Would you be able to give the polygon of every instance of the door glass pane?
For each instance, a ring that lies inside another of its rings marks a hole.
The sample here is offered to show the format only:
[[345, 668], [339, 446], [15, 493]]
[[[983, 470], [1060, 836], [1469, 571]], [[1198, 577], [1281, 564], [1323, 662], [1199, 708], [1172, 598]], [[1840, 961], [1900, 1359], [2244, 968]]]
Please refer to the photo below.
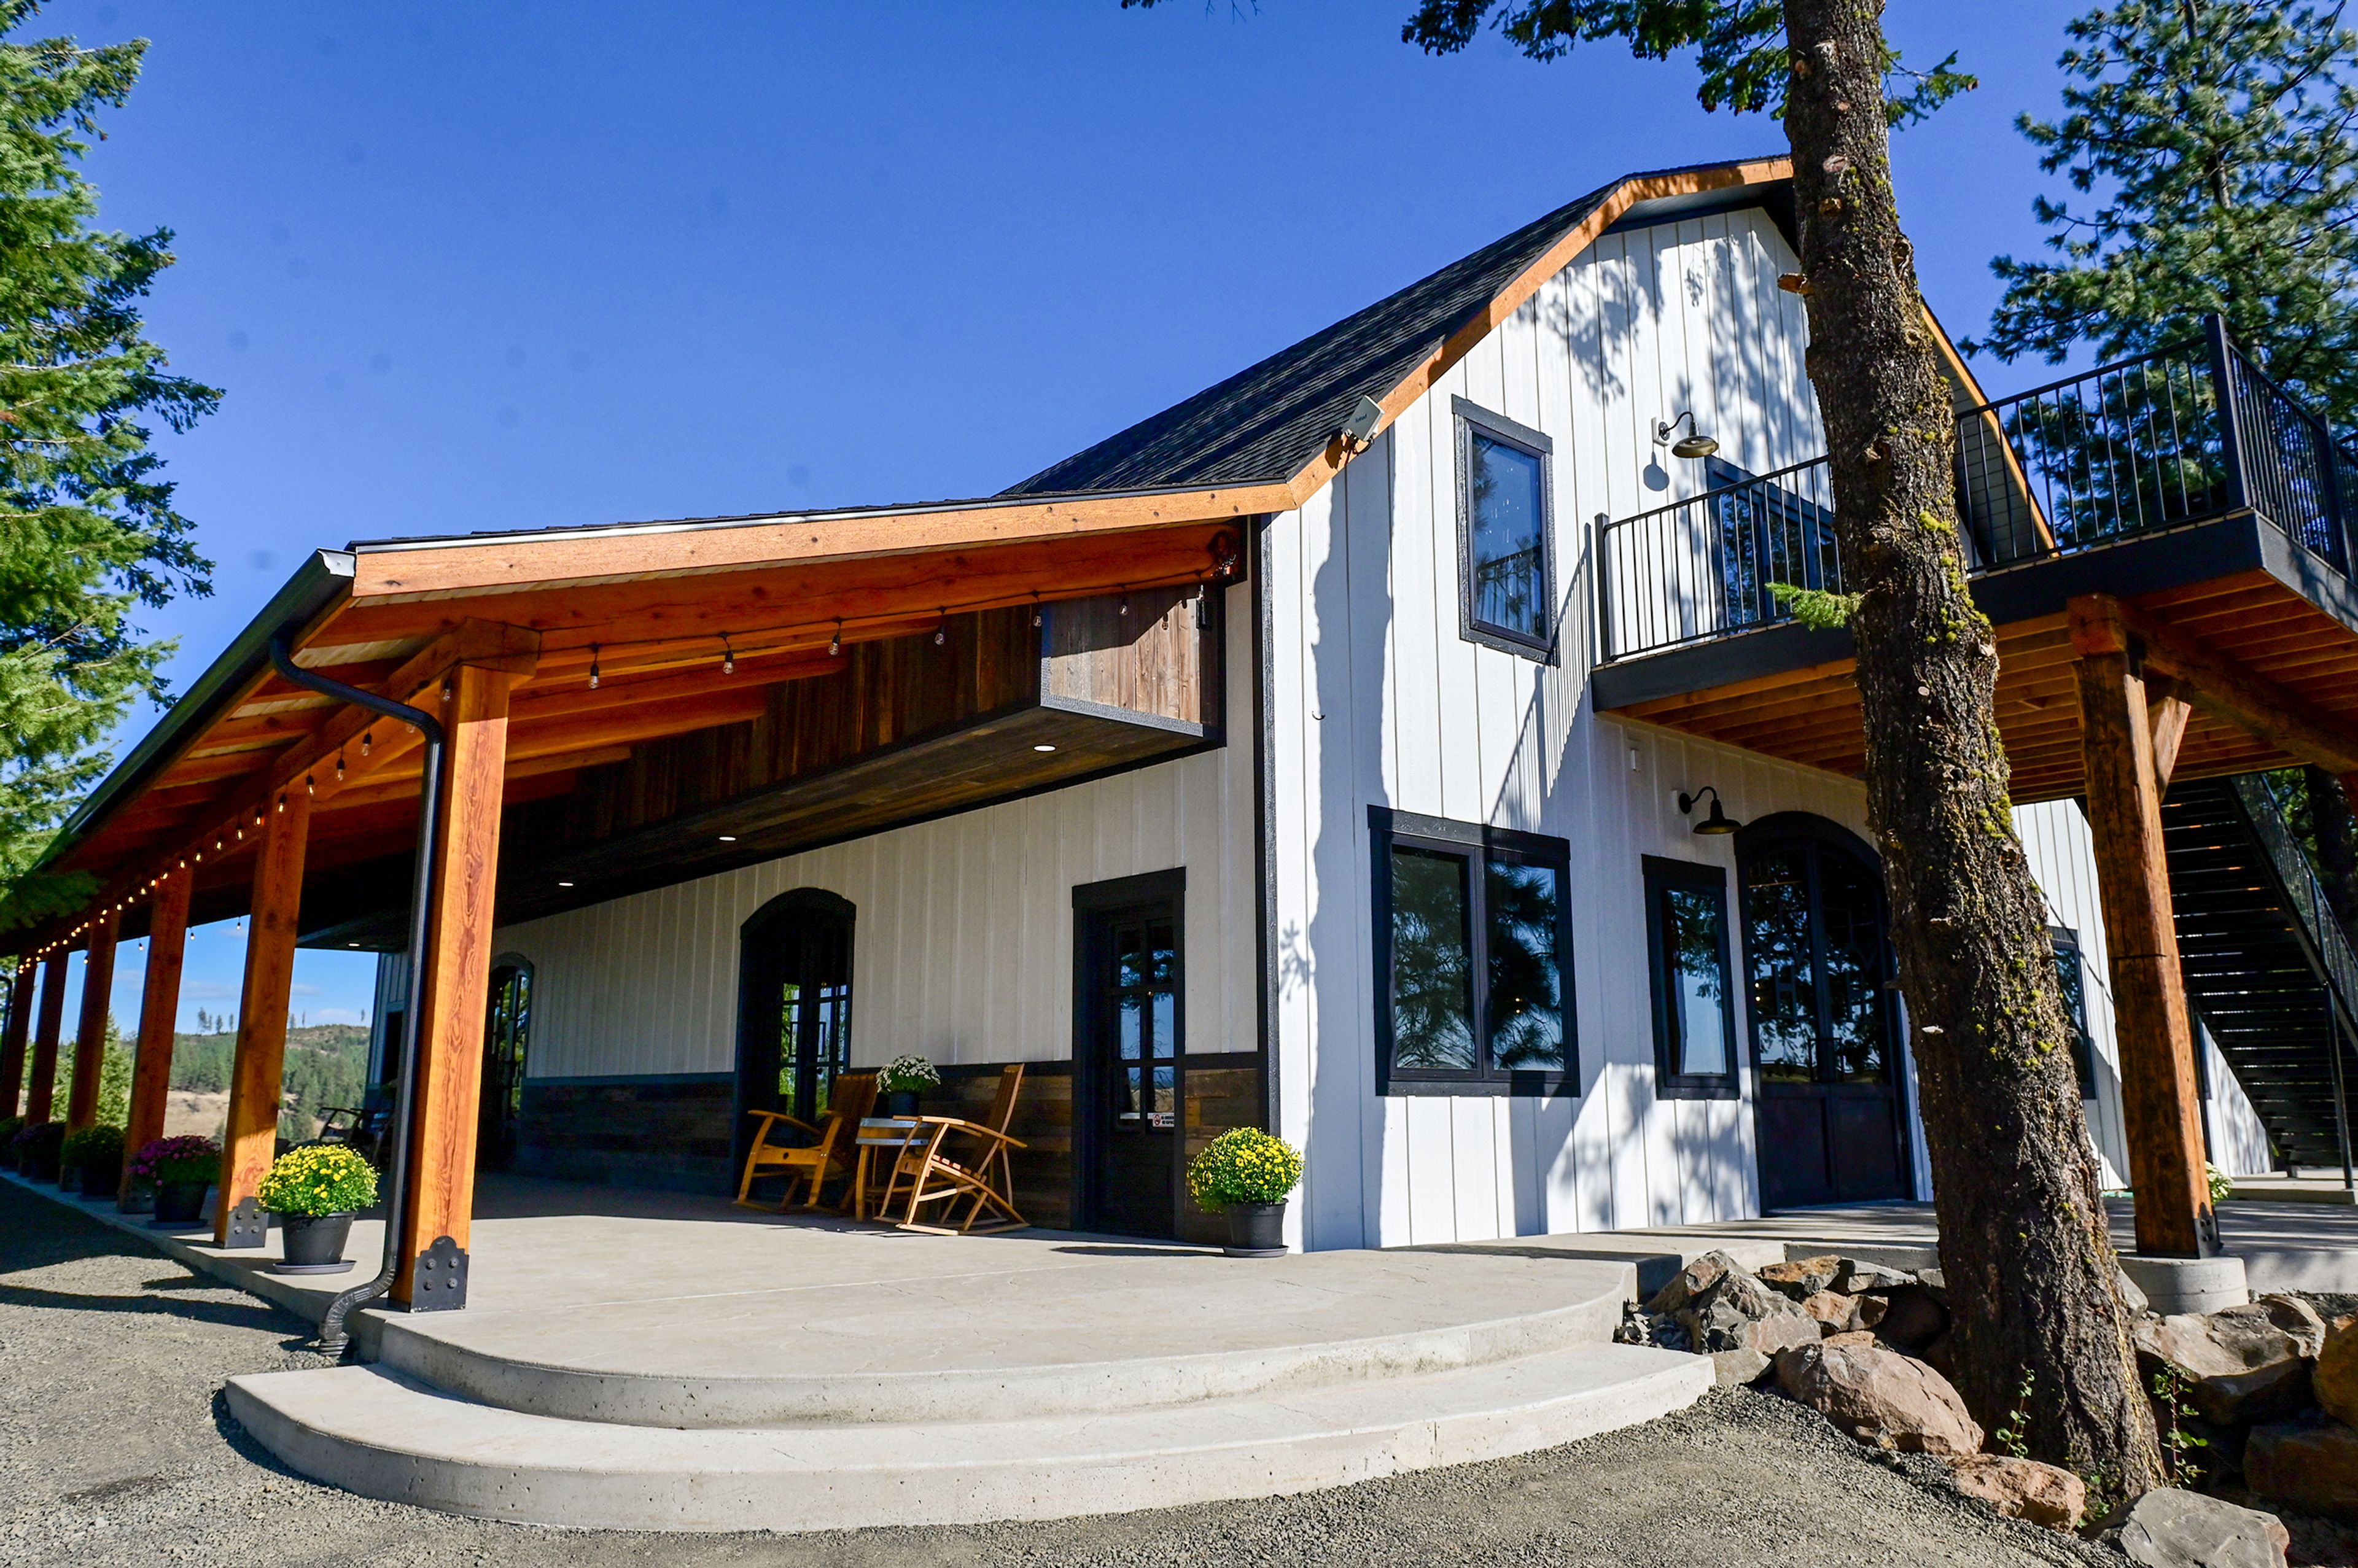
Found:
[[798, 1115], [804, 1108], [796, 1104], [796, 1077], [802, 1041], [801, 1022], [801, 985], [792, 980], [782, 982], [780, 1000], [780, 1046], [777, 1078], [778, 1105]]
[[1471, 1069], [1476, 1065], [1472, 1014], [1470, 907], [1466, 857], [1395, 845], [1391, 850], [1390, 976], [1393, 1065], [1401, 1069]]
[[1543, 475], [1541, 459], [1476, 430], [1468, 436], [1469, 532], [1474, 579], [1473, 619], [1536, 641], [1545, 639], [1549, 609], [1542, 545]]
[[1508, 862], [1494, 857], [1487, 864], [1486, 885], [1489, 1044], [1494, 1065], [1504, 1070], [1561, 1070], [1564, 1065], [1558, 942], [1562, 913], [1561, 874], [1554, 867]]
[[1847, 855], [1829, 850], [1818, 856], [1827, 1015], [1830, 1028], [1831, 1072], [1835, 1082], [1878, 1085], [1887, 1079], [1885, 945], [1880, 915], [1880, 891], [1866, 868]]
[[1817, 1076], [1816, 975], [1812, 959], [1807, 850], [1801, 845], [1775, 848], [1750, 860], [1745, 869], [1746, 948], [1749, 975], [1755, 1050], [1761, 1076], [1768, 1081], [1811, 1082]]
[[1728, 1073], [1728, 1001], [1723, 963], [1725, 948], [1725, 898], [1719, 890], [1694, 886], [1665, 887], [1663, 939], [1669, 974], [1676, 1053], [1672, 1071], [1684, 1076], [1715, 1076]]

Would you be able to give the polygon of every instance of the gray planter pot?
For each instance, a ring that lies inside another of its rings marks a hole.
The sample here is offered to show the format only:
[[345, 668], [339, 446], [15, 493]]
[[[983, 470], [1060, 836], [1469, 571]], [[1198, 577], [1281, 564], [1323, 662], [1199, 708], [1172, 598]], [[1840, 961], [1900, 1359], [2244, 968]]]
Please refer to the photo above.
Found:
[[1259, 1258], [1284, 1256], [1283, 1227], [1286, 1202], [1228, 1205], [1224, 1211], [1229, 1238], [1224, 1252], [1229, 1257]]

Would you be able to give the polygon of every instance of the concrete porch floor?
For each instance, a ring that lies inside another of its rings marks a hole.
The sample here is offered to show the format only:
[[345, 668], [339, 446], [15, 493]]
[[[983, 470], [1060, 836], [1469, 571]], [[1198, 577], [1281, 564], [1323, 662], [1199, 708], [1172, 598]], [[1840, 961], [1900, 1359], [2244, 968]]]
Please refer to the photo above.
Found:
[[[1898, 1268], [1925, 1267], [1936, 1261], [1937, 1227], [1931, 1204], [1888, 1203], [1784, 1211], [1755, 1219], [1613, 1233], [1618, 1245], [1635, 1247], [1650, 1238], [1682, 1254], [1725, 1242], [1747, 1264], [1776, 1260], [1745, 1256], [1743, 1246], [1779, 1249], [1790, 1260], [1831, 1250]], [[2358, 1293], [2358, 1208], [2303, 1196], [2286, 1202], [2255, 1184], [2267, 1196], [2234, 1197], [2217, 1206], [2225, 1250], [2244, 1260], [2248, 1284], [2255, 1293], [2283, 1291]], [[2124, 1253], [2134, 1252], [2134, 1207], [2128, 1199], [2106, 1200], [2115, 1244]], [[1580, 1238], [1540, 1238], [1497, 1245], [1581, 1244]]]

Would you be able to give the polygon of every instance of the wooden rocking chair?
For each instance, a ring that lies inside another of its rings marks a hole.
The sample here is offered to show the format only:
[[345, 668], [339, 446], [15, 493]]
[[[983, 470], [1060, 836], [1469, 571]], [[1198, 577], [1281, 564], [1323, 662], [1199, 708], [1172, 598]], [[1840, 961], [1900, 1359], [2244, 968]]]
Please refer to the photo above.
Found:
[[[853, 1138], [860, 1119], [870, 1114], [876, 1098], [877, 1081], [874, 1072], [839, 1074], [833, 1082], [829, 1106], [820, 1126], [781, 1111], [752, 1110], [747, 1114], [761, 1119], [761, 1126], [746, 1161], [736, 1203], [748, 1207], [768, 1206], [750, 1200], [752, 1184], [762, 1176], [784, 1173], [788, 1178], [786, 1190], [775, 1208], [783, 1214], [792, 1204], [796, 1178], [808, 1172], [807, 1186], [801, 1207], [817, 1209], [825, 1180], [838, 1170], [849, 1175]], [[783, 1146], [771, 1141], [782, 1123], [810, 1135], [816, 1141], [805, 1146]]]
[[[917, 1118], [921, 1129], [896, 1162], [879, 1213], [889, 1217], [896, 1202], [905, 1203], [902, 1227], [942, 1234], [964, 1234], [975, 1228], [987, 1208], [996, 1215], [981, 1227], [990, 1230], [1021, 1227], [1029, 1224], [1013, 1203], [1010, 1151], [1029, 1146], [1007, 1133], [1024, 1073], [1022, 1064], [1005, 1065], [986, 1123], [930, 1115]], [[944, 1204], [943, 1224], [930, 1225], [919, 1221], [925, 1205]], [[951, 1227], [950, 1211], [960, 1197], [968, 1200], [963, 1220]]]

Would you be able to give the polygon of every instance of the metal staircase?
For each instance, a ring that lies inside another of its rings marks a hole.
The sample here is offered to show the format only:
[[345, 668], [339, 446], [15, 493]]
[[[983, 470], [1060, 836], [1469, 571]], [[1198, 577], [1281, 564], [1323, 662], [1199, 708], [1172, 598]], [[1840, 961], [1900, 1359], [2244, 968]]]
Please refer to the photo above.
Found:
[[2351, 1118], [2358, 1109], [2348, 1098], [2358, 1066], [2358, 961], [2303, 850], [2291, 836], [2265, 777], [2256, 775], [2176, 783], [2165, 796], [2162, 814], [2168, 867], [2188, 999], [2235, 1073], [2285, 1166], [2349, 1170]]

